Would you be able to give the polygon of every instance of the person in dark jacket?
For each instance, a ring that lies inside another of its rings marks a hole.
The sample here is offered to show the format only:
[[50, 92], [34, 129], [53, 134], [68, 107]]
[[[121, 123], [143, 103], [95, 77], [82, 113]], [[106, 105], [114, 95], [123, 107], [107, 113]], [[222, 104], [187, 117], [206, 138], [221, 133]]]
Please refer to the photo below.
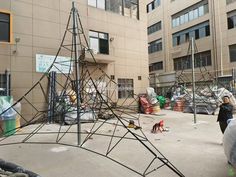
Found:
[[223, 99], [223, 103], [220, 106], [220, 108], [217, 121], [218, 121], [222, 132], [224, 134], [225, 129], [227, 128], [228, 120], [232, 119], [233, 117], [233, 107], [231, 103], [230, 105], [230, 100], [229, 96], [225, 96], [221, 99]]

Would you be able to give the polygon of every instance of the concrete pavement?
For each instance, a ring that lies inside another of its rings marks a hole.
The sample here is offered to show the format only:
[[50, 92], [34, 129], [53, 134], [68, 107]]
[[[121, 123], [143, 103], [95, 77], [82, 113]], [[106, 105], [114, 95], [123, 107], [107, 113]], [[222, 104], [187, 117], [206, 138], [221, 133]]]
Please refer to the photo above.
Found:
[[[197, 115], [197, 124], [194, 126], [192, 114], [182, 113], [171, 111], [163, 110], [157, 115], [142, 115], [140, 120], [143, 130], [148, 138], [186, 177], [221, 177], [236, 176], [233, 169], [227, 164], [227, 160], [224, 154], [223, 146], [221, 145], [223, 137], [216, 121], [217, 116], [209, 115]], [[0, 157], [5, 160], [13, 162], [39, 174], [44, 177], [138, 177], [138, 175], [111, 161], [105, 158], [81, 149], [66, 146], [54, 145], [42, 145], [20, 144], [21, 145], [1, 146], [0, 149]], [[162, 119], [163, 119], [166, 127], [170, 130], [168, 132], [153, 134], [151, 132], [152, 125]], [[127, 149], [132, 147], [136, 157], [131, 157], [126, 152], [126, 148], [124, 148], [116, 155], [125, 157], [127, 161], [133, 158], [135, 159], [139, 159], [139, 149], [134, 148], [127, 142]], [[150, 175], [152, 177], [156, 176], [163, 177], [176, 176], [172, 173], [167, 173], [161, 170]], [[139, 164], [145, 163], [145, 158], [141, 158]], [[101, 146], [101, 144], [97, 144], [97, 146]]]

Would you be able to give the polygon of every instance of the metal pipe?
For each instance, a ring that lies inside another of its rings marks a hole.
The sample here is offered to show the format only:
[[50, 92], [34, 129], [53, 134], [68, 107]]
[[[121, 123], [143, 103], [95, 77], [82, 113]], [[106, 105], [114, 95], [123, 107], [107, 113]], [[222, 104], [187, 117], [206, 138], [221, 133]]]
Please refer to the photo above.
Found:
[[6, 70], [5, 72], [5, 76], [6, 80], [5, 78], [6, 84], [6, 91], [5, 89], [6, 96], [10, 96], [10, 74], [8, 70]]
[[[224, 75], [223, 68], [223, 46], [222, 37], [222, 33], [221, 18], [221, 13], [218, 17], [219, 27], [219, 31], [220, 45], [220, 75], [222, 76]], [[216, 2], [218, 3], [218, 9], [217, 9], [220, 14], [220, 3], [221, 1]]]
[[195, 48], [194, 42], [194, 38], [192, 38], [191, 41], [191, 54], [192, 58], [191, 56], [192, 60], [192, 84], [193, 100], [193, 104], [194, 118], [194, 122], [196, 125], [196, 110], [195, 95], [195, 70], [194, 72], [195, 68], [195, 64], [194, 60], [195, 62], [194, 56], [195, 50], [194, 46]]
[[73, 20], [73, 44], [74, 52], [75, 70], [76, 79], [75, 81], [76, 87], [76, 91], [77, 109], [77, 130], [78, 134], [77, 135], [77, 141], [79, 146], [81, 143], [81, 136], [80, 132], [81, 132], [80, 113], [80, 96], [79, 92], [80, 88], [79, 83], [80, 75], [79, 70], [79, 66], [78, 55], [79, 57], [77, 46], [77, 35], [79, 35], [77, 30], [78, 26], [76, 26], [76, 17], [77, 9], [75, 7], [75, 2], [72, 2], [72, 6]]

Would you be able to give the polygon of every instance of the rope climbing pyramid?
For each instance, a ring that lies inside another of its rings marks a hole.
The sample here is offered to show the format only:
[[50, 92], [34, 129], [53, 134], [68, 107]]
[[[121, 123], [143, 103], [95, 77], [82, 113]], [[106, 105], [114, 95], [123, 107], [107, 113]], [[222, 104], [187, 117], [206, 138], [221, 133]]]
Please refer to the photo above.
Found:
[[[148, 176], [152, 174], [163, 176], [163, 174], [174, 174], [170, 176], [184, 176], [147, 138], [143, 132], [139, 120], [139, 115], [134, 107], [138, 102], [138, 98], [131, 90], [126, 99], [118, 100], [116, 94], [119, 87], [117, 83], [105, 73], [102, 65], [96, 61], [92, 51], [89, 47], [77, 8], [74, 3], [70, 13], [65, 32], [63, 36], [62, 41], [53, 63], [48, 69], [29, 91], [10, 107], [3, 112], [0, 117], [9, 110], [14, 111], [24, 122], [20, 127], [7, 131], [8, 136], [2, 136], [0, 139], [0, 146], [20, 144], [55, 144], [69, 146], [86, 150], [102, 156], [124, 167], [141, 176]], [[20, 113], [16, 108], [17, 103], [21, 103], [23, 110], [27, 109], [27, 114], [23, 111]], [[59, 56], [67, 56], [71, 59], [67, 61], [58, 60]], [[133, 154], [133, 149], [138, 150], [138, 155], [133, 155], [131, 159], [126, 157]], [[36, 101], [31, 98], [35, 95], [42, 99]], [[63, 72], [63, 67], [70, 68], [67, 73]], [[55, 70], [61, 74], [56, 75]], [[160, 169], [162, 174], [157, 174]], [[48, 84], [50, 88], [45, 88]]]

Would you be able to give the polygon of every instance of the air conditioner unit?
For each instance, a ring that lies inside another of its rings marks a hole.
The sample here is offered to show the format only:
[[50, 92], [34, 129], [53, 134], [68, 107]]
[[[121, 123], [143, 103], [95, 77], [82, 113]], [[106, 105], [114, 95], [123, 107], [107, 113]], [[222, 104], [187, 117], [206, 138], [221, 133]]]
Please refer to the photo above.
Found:
[[93, 54], [97, 54], [98, 52], [98, 51], [94, 49], [90, 49], [90, 50]]
[[97, 50], [93, 49], [88, 49], [87, 48], [86, 53], [90, 53], [90, 52], [94, 54], [97, 54], [99, 52]]

